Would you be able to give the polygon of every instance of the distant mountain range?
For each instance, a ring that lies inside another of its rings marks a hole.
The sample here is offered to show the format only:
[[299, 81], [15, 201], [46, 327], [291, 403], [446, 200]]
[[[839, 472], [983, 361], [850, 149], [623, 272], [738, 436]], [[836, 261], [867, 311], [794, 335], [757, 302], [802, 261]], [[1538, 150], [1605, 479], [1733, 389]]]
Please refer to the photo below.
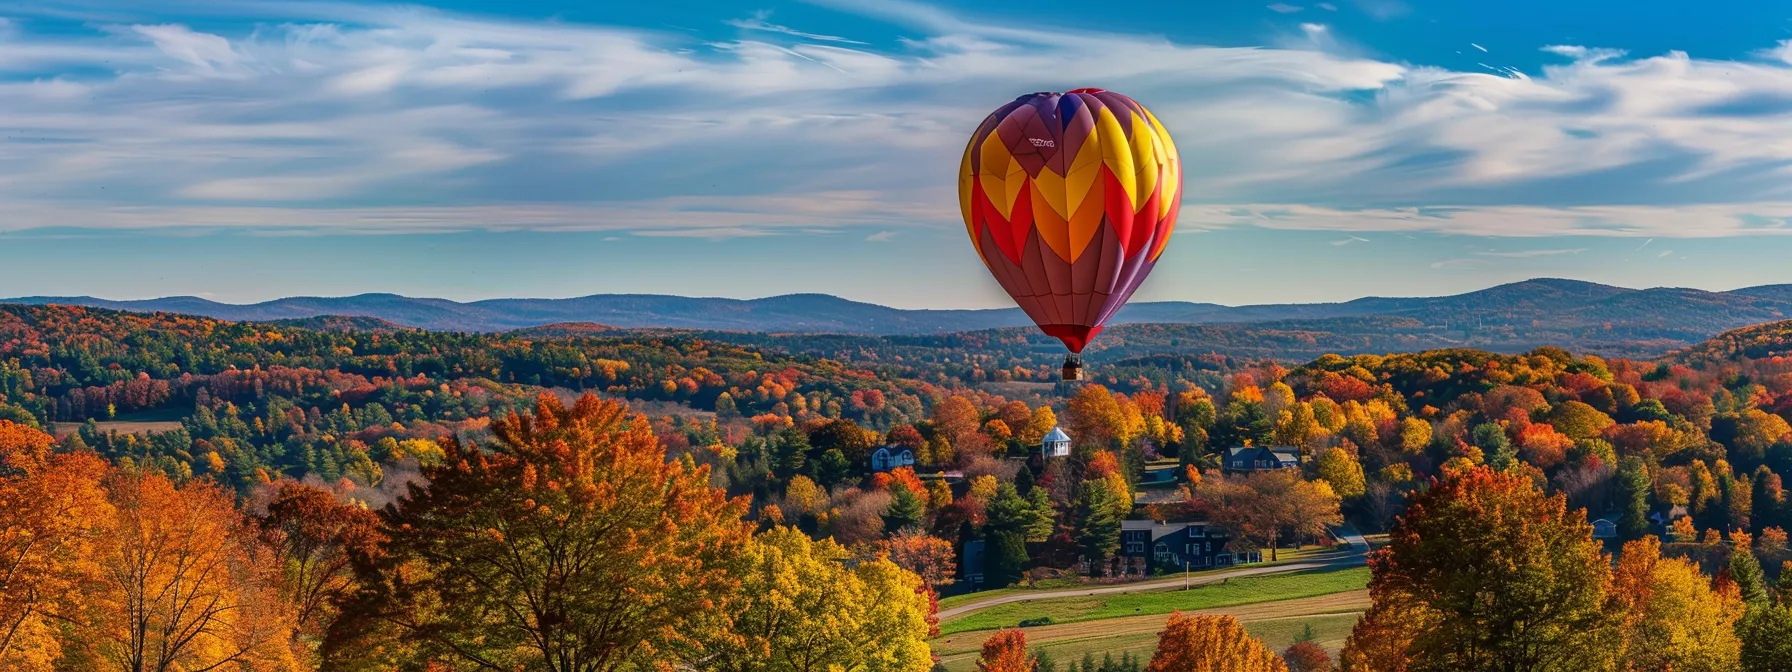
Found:
[[[817, 294], [797, 294], [749, 300], [613, 293], [566, 299], [498, 299], [470, 302], [380, 294], [365, 294], [346, 297], [293, 297], [246, 305], [220, 303], [191, 296], [122, 301], [83, 297], [27, 297], [0, 300], [5, 303], [78, 305], [142, 312], [163, 311], [238, 321], [276, 321], [332, 316], [376, 318], [399, 326], [448, 331], [498, 332], [566, 323], [588, 323], [623, 328], [665, 328], [782, 333], [830, 333], [880, 335], [924, 335], [1030, 325], [1019, 309], [961, 310], [905, 310]], [[1413, 298], [1370, 297], [1339, 303], [1231, 306], [1186, 302], [1140, 302], [1126, 306], [1110, 323], [1227, 324], [1381, 316], [1412, 318], [1429, 327], [1470, 331], [1505, 328], [1597, 329], [1694, 341], [1728, 329], [1780, 319], [1792, 314], [1792, 285], [1772, 285], [1720, 292], [1675, 288], [1631, 289], [1573, 280], [1535, 279], [1452, 296]]]

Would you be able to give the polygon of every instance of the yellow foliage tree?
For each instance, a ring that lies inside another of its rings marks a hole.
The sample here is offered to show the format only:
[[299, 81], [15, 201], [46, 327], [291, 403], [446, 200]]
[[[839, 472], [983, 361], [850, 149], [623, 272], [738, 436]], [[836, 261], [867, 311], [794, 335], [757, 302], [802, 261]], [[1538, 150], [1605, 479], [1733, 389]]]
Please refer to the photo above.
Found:
[[716, 639], [706, 647], [707, 669], [723, 672], [756, 672], [761, 670], [858, 669], [897, 672], [925, 672], [933, 665], [926, 641], [928, 600], [921, 579], [886, 559], [869, 560], [849, 569], [844, 562], [851, 554], [830, 539], [815, 541], [794, 528], [778, 527], [757, 536], [736, 559], [742, 565], [741, 604], [734, 610], [732, 628], [712, 634]]
[[1364, 471], [1358, 459], [1342, 448], [1333, 447], [1320, 454], [1317, 467], [1319, 477], [1331, 485], [1332, 489], [1338, 496], [1346, 499], [1360, 496], [1364, 494], [1366, 487]]
[[1683, 558], [1661, 558], [1658, 540], [1651, 536], [1625, 544], [1614, 572], [1610, 598], [1612, 611], [1619, 620], [1620, 658], [1633, 670], [1673, 670], [1677, 672], [1719, 672], [1738, 669], [1741, 644], [1733, 627], [1745, 608], [1735, 592], [1713, 591], [1710, 580], [1694, 564]]
[[807, 513], [812, 514], [824, 511], [828, 503], [828, 493], [805, 475], [795, 475], [786, 487], [785, 498], [785, 504], [793, 508], [793, 513]]

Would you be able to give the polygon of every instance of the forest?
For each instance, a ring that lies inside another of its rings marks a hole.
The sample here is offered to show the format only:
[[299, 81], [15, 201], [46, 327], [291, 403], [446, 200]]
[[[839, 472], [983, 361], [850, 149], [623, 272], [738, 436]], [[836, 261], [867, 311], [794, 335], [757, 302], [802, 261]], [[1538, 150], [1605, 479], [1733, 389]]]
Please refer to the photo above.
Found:
[[[249, 323], [71, 307], [0, 305], [0, 668], [30, 670], [932, 670], [939, 598], [964, 591], [973, 572], [991, 589], [1066, 573], [1111, 577], [1139, 573], [1120, 559], [1123, 520], [1204, 521], [1226, 530], [1230, 551], [1276, 553], [1325, 540], [1340, 523], [1388, 538], [1369, 559], [1372, 604], [1335, 654], [1306, 643], [1273, 652], [1226, 615], [1174, 614], [1148, 660], [1054, 661], [1015, 627], [991, 632], [978, 663], [983, 670], [1792, 670], [1792, 510], [1780, 478], [1792, 469], [1792, 327], [1779, 323], [1735, 331], [1659, 360], [1609, 359], [1547, 347], [1510, 355], [1458, 348], [1383, 355], [1324, 355], [1297, 365], [1171, 348], [1099, 362], [1089, 383], [1064, 383], [1025, 337], [993, 332], [901, 339], [573, 329], [483, 335], [397, 329], [342, 320]], [[1243, 474], [1220, 468], [1231, 447], [1280, 446], [1298, 453], [1300, 468]], [[1075, 440], [1070, 458], [1046, 459], [1037, 445], [1056, 426]], [[911, 451], [914, 465], [875, 471], [870, 454], [885, 445]], [[975, 569], [961, 562], [970, 542], [985, 548]], [[1615, 538], [1594, 537], [1595, 520], [1613, 525]]]

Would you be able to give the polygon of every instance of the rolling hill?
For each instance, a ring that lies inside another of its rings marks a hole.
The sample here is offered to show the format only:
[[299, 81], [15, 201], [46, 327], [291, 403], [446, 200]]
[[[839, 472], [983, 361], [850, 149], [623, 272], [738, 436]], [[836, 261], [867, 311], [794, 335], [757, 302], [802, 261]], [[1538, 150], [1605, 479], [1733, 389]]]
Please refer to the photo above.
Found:
[[[1534, 279], [1458, 295], [1434, 297], [1370, 297], [1338, 303], [1229, 306], [1187, 302], [1141, 302], [1124, 308], [1092, 350], [1112, 358], [1179, 352], [1228, 352], [1241, 356], [1297, 358], [1324, 352], [1382, 352], [1440, 347], [1474, 347], [1510, 353], [1549, 344], [1614, 356], [1652, 357], [1692, 345], [1723, 331], [1792, 317], [1792, 285], [1774, 285], [1719, 292], [1680, 288], [1631, 289], [1572, 280]], [[966, 310], [906, 310], [818, 294], [798, 294], [747, 300], [616, 293], [566, 299], [498, 299], [468, 302], [367, 293], [348, 297], [292, 297], [254, 304], [226, 304], [195, 297], [118, 301], [84, 297], [25, 297], [0, 303], [80, 305], [138, 312], [171, 312], [238, 321], [272, 322], [286, 320], [338, 329], [420, 328], [437, 331], [496, 332], [523, 330], [541, 337], [568, 336], [610, 329], [671, 329], [772, 334], [832, 334], [921, 338], [993, 330], [1001, 337], [1025, 336], [1032, 325], [1018, 309]], [[1044, 340], [1036, 347], [1052, 351], [1053, 344]]]

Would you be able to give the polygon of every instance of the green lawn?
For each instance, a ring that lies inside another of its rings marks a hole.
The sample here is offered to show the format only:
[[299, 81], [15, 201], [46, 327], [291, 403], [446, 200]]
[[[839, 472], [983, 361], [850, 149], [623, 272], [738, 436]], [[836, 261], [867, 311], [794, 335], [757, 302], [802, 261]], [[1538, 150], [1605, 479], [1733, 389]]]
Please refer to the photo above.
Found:
[[[1059, 578], [1036, 582], [1036, 588], [1028, 588], [1024, 585], [949, 596], [940, 599], [940, 609], [944, 610], [989, 598], [1008, 595], [1059, 590], [1087, 585], [1116, 585], [1112, 584], [1087, 584], [1078, 578]], [[1316, 557], [1334, 554], [1336, 549], [1313, 545], [1299, 549], [1280, 549], [1278, 553], [1279, 559], [1274, 562], [1266, 560], [1269, 556], [1266, 549], [1264, 553], [1265, 562], [1248, 565], [1253, 567], [1272, 566], [1310, 560]], [[1240, 566], [1229, 566], [1195, 570], [1189, 574], [1197, 578], [1206, 573], [1235, 570]], [[1152, 581], [1182, 577], [1180, 571], [1146, 579]]]
[[[1037, 648], [1045, 650], [1056, 661], [1058, 670], [1063, 671], [1072, 661], [1080, 661], [1085, 652], [1099, 662], [1105, 654], [1117, 660], [1126, 652], [1142, 660], [1149, 660], [1157, 644], [1156, 633], [1131, 633], [1112, 635], [1101, 633], [1101, 622], [1088, 623], [1090, 630], [1086, 635], [1037, 643]], [[1357, 614], [1323, 614], [1310, 616], [1248, 622], [1244, 624], [1247, 632], [1263, 641], [1266, 647], [1279, 652], [1291, 644], [1311, 626], [1315, 642], [1334, 654], [1340, 648], [1359, 618]], [[942, 661], [947, 672], [973, 672], [977, 669], [975, 653], [949, 656]]]
[[1048, 616], [1056, 623], [1089, 621], [1127, 616], [1167, 613], [1177, 610], [1192, 610], [1315, 596], [1362, 589], [1368, 585], [1369, 571], [1365, 566], [1304, 571], [1286, 574], [1237, 578], [1222, 583], [1196, 587], [1189, 590], [1162, 590], [1134, 593], [1058, 598], [1000, 605], [942, 624], [942, 634], [1015, 626], [1024, 619]]

